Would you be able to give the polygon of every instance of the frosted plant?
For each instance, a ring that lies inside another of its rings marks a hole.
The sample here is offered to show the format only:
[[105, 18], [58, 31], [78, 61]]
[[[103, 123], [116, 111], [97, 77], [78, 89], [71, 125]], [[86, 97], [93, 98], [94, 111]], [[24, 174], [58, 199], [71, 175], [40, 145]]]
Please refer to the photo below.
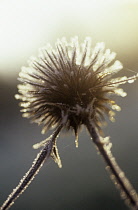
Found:
[[107, 115], [112, 122], [114, 119], [115, 111], [120, 111], [121, 108], [117, 105], [112, 96], [116, 95], [124, 97], [127, 94], [119, 86], [127, 82], [130, 83], [134, 82], [138, 76], [138, 74], [128, 78], [126, 76], [114, 78], [114, 75], [120, 71], [123, 67], [117, 59], [113, 64], [116, 54], [108, 49], [105, 50], [105, 46], [104, 43], [97, 43], [94, 49], [91, 46], [91, 38], [86, 38], [82, 44], [79, 44], [77, 36], [68, 43], [65, 38], [56, 41], [55, 50], [49, 45], [41, 49], [38, 58], [31, 58], [28, 67], [23, 67], [19, 75], [19, 79], [21, 83], [18, 87], [18, 93], [15, 97], [20, 100], [21, 112], [23, 112], [23, 117], [31, 118], [31, 121], [43, 125], [42, 133], [44, 134], [50, 128], [54, 129], [53, 135], [41, 142], [34, 145], [34, 149], [44, 147], [37, 156], [29, 170], [1, 207], [2, 210], [7, 209], [12, 205], [15, 200], [26, 188], [39, 171], [43, 164], [49, 157], [53, 158], [60, 168], [62, 167], [56, 144], [57, 138], [62, 129], [73, 130], [75, 134], [75, 139], [76, 147], [78, 147], [78, 133], [81, 126], [86, 126], [94, 143], [107, 164], [107, 168], [110, 172], [115, 184], [120, 190], [121, 195], [133, 209], [138, 209], [138, 198], [135, 191], [116, 162], [111, 152], [111, 144], [108, 137], [104, 138], [101, 136], [102, 132], [102, 126], [105, 122], [105, 115]]

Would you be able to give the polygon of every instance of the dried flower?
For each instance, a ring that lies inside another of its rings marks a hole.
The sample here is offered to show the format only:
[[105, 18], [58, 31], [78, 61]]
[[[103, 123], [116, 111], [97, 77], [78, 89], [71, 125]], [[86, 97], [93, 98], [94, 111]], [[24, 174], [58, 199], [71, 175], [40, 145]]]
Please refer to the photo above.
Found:
[[45, 140], [39, 143], [34, 145], [35, 149], [43, 146], [42, 150], [37, 155], [31, 167], [2, 205], [1, 210], [9, 209], [17, 198], [21, 195], [31, 182], [39, 171], [45, 161], [51, 156], [59, 167], [62, 167], [56, 144], [56, 140], [58, 135], [63, 128], [68, 129], [73, 129], [76, 136], [76, 146], [78, 146], [78, 129], [84, 124], [107, 165], [108, 170], [115, 185], [120, 189], [121, 195], [126, 202], [134, 209], [138, 209], [138, 197], [136, 192], [116, 162], [111, 152], [111, 144], [108, 138], [102, 138], [99, 134], [101, 127], [105, 120], [104, 118], [106, 113], [113, 122], [114, 120], [114, 111], [112, 110], [120, 111], [120, 107], [116, 103], [111, 96], [115, 94], [123, 97], [127, 94], [120, 88], [118, 86], [127, 82], [132, 83], [138, 76], [114, 78], [111, 77], [122, 69], [122, 65], [118, 60], [111, 64], [115, 57], [115, 53], [111, 53], [109, 49], [104, 50], [104, 43], [98, 43], [94, 49], [91, 49], [91, 38], [86, 38], [80, 46], [76, 37], [74, 37], [69, 44], [64, 38], [57, 41], [55, 50], [54, 51], [50, 45], [40, 50], [39, 58], [31, 59], [29, 63], [29, 67], [23, 67], [21, 72], [19, 75], [19, 80], [23, 83], [18, 86], [19, 95], [18, 93], [15, 97], [23, 101], [19, 104], [24, 108], [20, 111], [24, 112], [23, 116], [29, 118], [34, 122], [39, 124], [43, 124], [43, 128], [42, 133], [45, 133], [47, 129], [55, 127], [53, 134]]
[[76, 136], [76, 146], [78, 146], [78, 130], [88, 119], [92, 121], [99, 130], [104, 121], [105, 113], [109, 116], [110, 120], [114, 121], [114, 116], [115, 114], [113, 110], [119, 111], [121, 109], [111, 97], [111, 95], [116, 94], [124, 97], [126, 94], [122, 89], [118, 88], [119, 85], [129, 81], [133, 82], [136, 78], [136, 76], [130, 77], [112, 78], [112, 76], [122, 69], [122, 65], [117, 59], [112, 65], [111, 62], [115, 59], [116, 54], [108, 49], [104, 50], [104, 43], [98, 43], [93, 50], [91, 47], [91, 39], [87, 37], [81, 45], [78, 42], [77, 36], [70, 41], [72, 42], [68, 44], [65, 38], [57, 41], [55, 50], [49, 45], [41, 49], [38, 58], [31, 59], [29, 63], [29, 67], [23, 67], [21, 72], [19, 75], [19, 80], [23, 83], [18, 86], [19, 94], [15, 98], [22, 100], [20, 104], [23, 108], [20, 112], [24, 112], [23, 117], [31, 118], [33, 122], [44, 125], [42, 133], [45, 133], [47, 129], [54, 127], [61, 123], [61, 121], [64, 122], [64, 128], [68, 129], [73, 128]]

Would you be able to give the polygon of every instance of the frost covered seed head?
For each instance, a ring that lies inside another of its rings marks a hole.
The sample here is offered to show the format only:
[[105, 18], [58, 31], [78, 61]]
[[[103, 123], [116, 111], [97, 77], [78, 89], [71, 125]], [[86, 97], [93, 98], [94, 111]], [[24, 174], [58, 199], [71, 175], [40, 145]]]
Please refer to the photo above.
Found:
[[37, 155], [32, 165], [28, 171], [0, 208], [2, 210], [8, 209], [13, 205], [15, 200], [22, 194], [32, 181], [46, 160], [50, 157], [56, 162], [61, 169], [62, 165], [58, 151], [57, 144], [57, 138], [63, 128], [68, 130], [73, 129], [76, 137], [75, 142], [78, 148], [78, 131], [81, 126], [85, 125], [95, 145], [107, 164], [108, 169], [111, 174], [111, 179], [113, 178], [114, 183], [120, 191], [123, 198], [132, 205], [133, 209], [138, 209], [138, 198], [136, 192], [118, 165], [111, 151], [112, 144], [109, 140], [109, 137], [103, 138], [100, 136], [99, 131], [105, 120], [105, 115], [108, 115], [109, 119], [114, 121], [114, 110], [120, 111], [120, 108], [113, 99], [112, 95], [126, 96], [126, 93], [118, 86], [127, 82], [132, 83], [138, 76], [138, 74], [128, 78], [126, 77], [114, 78], [115, 74], [122, 69], [122, 64], [118, 61], [114, 61], [116, 54], [105, 48], [104, 43], [97, 43], [95, 47], [91, 48], [91, 38], [86, 38], [82, 44], [78, 44], [78, 38], [74, 37], [69, 44], [64, 37], [63, 39], [57, 41], [54, 49], [49, 45], [41, 49], [38, 58], [31, 58], [28, 67], [23, 67], [19, 75], [19, 80], [22, 84], [18, 85], [18, 94], [15, 95], [16, 99], [21, 100], [20, 105], [22, 107], [23, 117], [31, 118], [32, 122], [43, 124], [43, 128], [42, 133], [45, 133], [47, 129], [55, 127], [55, 128], [51, 136], [33, 146], [34, 150], [43, 147]]
[[105, 48], [104, 43], [97, 43], [95, 47], [91, 48], [91, 38], [86, 38], [82, 44], [79, 44], [77, 37], [74, 37], [69, 44], [64, 37], [63, 39], [57, 41], [54, 49], [49, 45], [41, 49], [38, 58], [30, 58], [29, 67], [23, 67], [19, 75], [19, 80], [23, 83], [18, 86], [19, 94], [16, 95], [16, 98], [21, 100], [20, 106], [22, 107], [23, 117], [31, 118], [32, 122], [35, 122], [39, 124], [43, 124], [43, 128], [42, 132], [45, 133], [47, 129], [62, 123], [64, 124], [64, 128], [68, 129], [73, 128], [76, 135], [81, 125], [85, 123], [88, 119], [93, 122], [99, 130], [104, 121], [105, 114], [107, 114], [112, 121], [114, 120], [114, 111], [112, 110], [120, 111], [120, 107], [112, 100], [111, 95], [116, 94], [124, 97], [126, 94], [122, 89], [118, 88], [119, 85], [136, 79], [136, 76], [130, 77], [113, 78], [111, 77], [122, 69], [122, 64], [117, 60], [113, 63], [116, 54]]

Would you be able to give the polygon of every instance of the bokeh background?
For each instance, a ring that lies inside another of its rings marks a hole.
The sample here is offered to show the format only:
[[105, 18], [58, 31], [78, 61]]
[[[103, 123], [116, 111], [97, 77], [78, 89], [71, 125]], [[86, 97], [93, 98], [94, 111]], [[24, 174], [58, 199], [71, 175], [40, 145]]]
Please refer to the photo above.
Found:
[[[134, 74], [129, 69], [138, 72], [138, 1], [130, 0], [104, 0], [72, 0], [68, 1], [62, 0], [0, 0], [0, 205], [5, 200], [7, 196], [17, 184], [21, 178], [29, 168], [38, 151], [32, 149], [32, 145], [46, 138], [51, 132], [50, 130], [45, 136], [41, 135], [41, 128], [34, 124], [30, 124], [28, 120], [22, 118], [19, 110], [18, 103], [13, 96], [18, 92], [16, 87], [18, 83], [17, 79], [21, 66], [27, 65], [27, 61], [30, 56], [36, 56], [38, 52], [38, 48], [44, 46], [48, 41], [53, 45], [57, 38], [64, 36], [69, 40], [72, 36], [78, 35], [81, 42], [87, 36], [92, 37], [94, 46], [96, 42], [103, 41], [106, 43], [106, 47], [117, 53], [117, 57], [124, 65], [121, 75], [130, 76]], [[87, 132], [83, 128], [79, 138], [79, 148], [75, 149], [74, 138], [71, 132], [67, 134], [63, 133], [58, 140], [58, 146], [63, 165], [63, 169], [59, 169], [55, 163], [51, 160], [45, 164], [33, 182], [23, 195], [19, 198], [11, 209], [16, 210], [88, 210], [92, 209], [97, 210], [123, 210], [127, 209], [105, 170], [105, 166], [103, 161], [93, 145]], [[110, 123], [104, 130], [106, 136], [111, 136], [111, 140], [113, 144], [112, 150], [119, 164], [138, 192], [138, 90], [138, 81], [132, 84], [125, 84], [124, 87], [128, 94], [127, 98], [117, 98], [118, 104], [122, 107], [122, 111], [116, 115], [116, 123]]]

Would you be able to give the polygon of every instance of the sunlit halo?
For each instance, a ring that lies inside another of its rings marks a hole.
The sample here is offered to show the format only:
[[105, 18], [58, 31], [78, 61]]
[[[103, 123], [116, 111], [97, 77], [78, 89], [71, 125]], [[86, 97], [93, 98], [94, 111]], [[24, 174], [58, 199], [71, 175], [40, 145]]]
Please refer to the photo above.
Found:
[[[28, 57], [40, 46], [44, 44], [58, 31], [54, 37], [59, 38], [62, 33], [62, 37], [67, 30], [60, 32], [60, 25], [66, 25], [66, 20], [68, 19], [76, 25], [79, 19], [80, 21], [79, 23], [83, 31], [84, 24], [86, 21], [92, 31], [92, 33], [87, 35], [101, 34], [103, 33], [103, 25], [109, 24], [109, 6], [111, 11], [117, 6], [123, 4], [118, 0], [107, 0], [106, 2], [101, 0], [91, 0], [93, 1], [85, 0], [86, 1], [73, 0], [69, 1], [59, 0], [57, 4], [56, 0], [51, 1], [41, 0], [40, 1], [36, 0], [6, 0], [0, 2], [0, 72], [7, 73], [12, 70], [13, 71], [15, 64], [21, 62], [24, 56]], [[104, 18], [103, 23], [99, 20], [98, 15], [102, 15]], [[80, 31], [76, 31], [77, 34], [70, 34], [68, 35], [79, 35]], [[91, 20], [89, 23], [87, 20], [87, 14]], [[73, 26], [69, 24], [70, 32], [71, 32]], [[129, 0], [124, 2], [130, 2]], [[116, 13], [116, 17], [119, 15]], [[81, 20], [84, 19], [84, 22]], [[135, 1], [133, 0], [131, 3]], [[111, 19], [112, 22], [112, 16]]]

